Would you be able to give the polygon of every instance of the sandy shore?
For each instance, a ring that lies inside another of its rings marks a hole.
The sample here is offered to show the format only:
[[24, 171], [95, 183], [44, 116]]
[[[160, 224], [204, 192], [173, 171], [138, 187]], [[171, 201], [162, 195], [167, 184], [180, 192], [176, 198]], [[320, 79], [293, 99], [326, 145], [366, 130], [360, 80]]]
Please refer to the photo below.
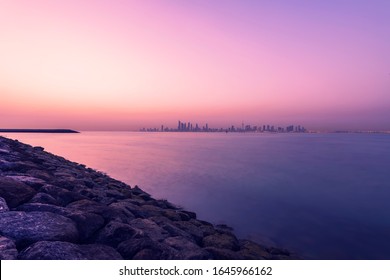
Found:
[[196, 214], [176, 206], [165, 200], [157, 200], [136, 186], [132, 188], [126, 184], [85, 166], [46, 152], [42, 147], [34, 147], [0, 136], [0, 259], [297, 259], [298, 257], [283, 249], [263, 246], [249, 240], [241, 240], [236, 237], [232, 229], [226, 225], [214, 225], [196, 218]]

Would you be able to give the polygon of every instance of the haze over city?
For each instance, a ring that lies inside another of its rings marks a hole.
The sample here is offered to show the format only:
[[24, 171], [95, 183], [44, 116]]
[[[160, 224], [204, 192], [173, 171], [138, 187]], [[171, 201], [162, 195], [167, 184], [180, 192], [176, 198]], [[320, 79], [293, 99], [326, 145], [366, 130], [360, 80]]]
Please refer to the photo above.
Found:
[[70, 128], [80, 130], [137, 130], [142, 127], [159, 127], [162, 123], [174, 127], [181, 118], [207, 124], [213, 127], [239, 125], [243, 122], [258, 125], [270, 123], [285, 126], [298, 123], [310, 129], [327, 130], [390, 130], [390, 1], [248, 1], [177, 1], [173, 0], [161, 1], [42, 1], [15, 1], [0, 1], [0, 128]]

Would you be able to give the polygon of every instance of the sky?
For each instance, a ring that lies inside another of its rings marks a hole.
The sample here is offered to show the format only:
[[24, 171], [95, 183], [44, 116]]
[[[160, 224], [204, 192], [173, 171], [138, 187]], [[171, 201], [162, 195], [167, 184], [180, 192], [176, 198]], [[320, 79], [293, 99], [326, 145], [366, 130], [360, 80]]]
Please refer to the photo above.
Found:
[[116, 1], [102, 0], [65, 1], [53, 0], [0, 0], [0, 128], [70, 128], [80, 130], [131, 130], [143, 127], [176, 126], [178, 120], [205, 123], [212, 127], [248, 124], [256, 125], [273, 124], [281, 126], [299, 124], [314, 130], [348, 129], [353, 130], [390, 130], [390, 1], [332, 0], [328, 1], [280, 0], [237, 1], [225, 0], [163, 0]]

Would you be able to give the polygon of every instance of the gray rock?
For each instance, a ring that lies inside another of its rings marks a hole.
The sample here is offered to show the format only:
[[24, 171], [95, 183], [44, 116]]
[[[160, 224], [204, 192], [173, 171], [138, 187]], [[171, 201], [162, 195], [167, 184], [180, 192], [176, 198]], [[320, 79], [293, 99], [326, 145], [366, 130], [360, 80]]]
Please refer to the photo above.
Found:
[[9, 207], [13, 208], [23, 203], [28, 201], [35, 195], [36, 191], [29, 186], [23, 183], [13, 179], [4, 177], [0, 177], [0, 197], [3, 197], [7, 203]]
[[0, 198], [0, 213], [3, 212], [9, 211], [8, 205], [7, 204], [5, 200], [1, 197]]
[[3, 236], [0, 236], [0, 260], [13, 260], [17, 258], [18, 252], [15, 245], [14, 241]]
[[67, 242], [53, 241], [40, 241], [33, 244], [24, 250], [20, 253], [18, 258], [24, 260], [120, 260], [123, 258], [121, 256], [114, 248], [100, 244], [80, 245], [75, 244]]
[[53, 241], [64, 241], [77, 242], [79, 234], [75, 224], [73, 221], [63, 216], [48, 212], [29, 212], [29, 213], [14, 211], [9, 211], [7, 212], [0, 213], [0, 234], [6, 237], [11, 238], [15, 241], [18, 248], [22, 248], [38, 241], [48, 240]]

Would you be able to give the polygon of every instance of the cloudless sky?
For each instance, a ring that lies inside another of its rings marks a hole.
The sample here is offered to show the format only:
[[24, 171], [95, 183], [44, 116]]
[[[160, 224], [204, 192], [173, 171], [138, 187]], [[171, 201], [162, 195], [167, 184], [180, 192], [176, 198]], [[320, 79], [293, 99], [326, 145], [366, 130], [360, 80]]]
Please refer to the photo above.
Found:
[[238, 125], [242, 122], [255, 125], [272, 124], [279, 125], [300, 124], [312, 129], [361, 129], [390, 130], [390, 1], [337, 0], [332, 1], [276, 0], [241, 1], [221, 0], [164, 0], [115, 1], [101, 0], [66, 1], [52, 0], [0, 0], [0, 128], [46, 128], [63, 127], [84, 130], [124, 130], [163, 125], [175, 127], [178, 120], [202, 123], [208, 122], [211, 127]]

